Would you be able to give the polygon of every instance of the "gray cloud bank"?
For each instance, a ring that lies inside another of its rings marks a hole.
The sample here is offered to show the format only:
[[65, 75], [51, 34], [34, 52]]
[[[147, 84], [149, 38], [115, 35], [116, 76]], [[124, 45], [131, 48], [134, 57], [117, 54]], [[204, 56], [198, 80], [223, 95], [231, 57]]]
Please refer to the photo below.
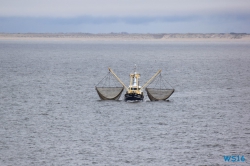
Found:
[[250, 33], [250, 15], [213, 15], [205, 17], [194, 15], [188, 16], [179, 16], [157, 17], [111, 17], [100, 17], [86, 16], [71, 18], [60, 18], [38, 17], [0, 17], [0, 32], [13, 33], [50, 33], [65, 32], [69, 33], [72, 32], [95, 33], [125, 32], [134, 33], [228, 33], [232, 32], [243, 33]]
[[27, 0], [0, 0], [0, 32], [13, 33], [46, 33], [69, 32], [107, 33], [114, 32], [145, 33], [218, 33], [243, 32], [250, 33], [250, 0], [244, 0], [186, 0], [110, 0], [74, 0], [70, 1], [66, 0], [45, 0], [41, 1]]
[[121, 17], [134, 16], [156, 16], [189, 15], [201, 15], [215, 13], [239, 13], [245, 14], [250, 12], [250, 7], [249, 0], [181, 0], [69, 0], [44, 0], [40, 1], [30, 0], [1, 0], [0, 15], [5, 17], [9, 16], [34, 17], [77, 17], [86, 15], [98, 17], [101, 16], [117, 16]]

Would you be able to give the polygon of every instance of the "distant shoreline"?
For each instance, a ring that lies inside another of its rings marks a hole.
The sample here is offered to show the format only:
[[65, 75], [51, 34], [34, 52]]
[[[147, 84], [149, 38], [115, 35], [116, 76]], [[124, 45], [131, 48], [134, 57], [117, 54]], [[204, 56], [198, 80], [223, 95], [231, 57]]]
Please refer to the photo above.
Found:
[[0, 33], [0, 40], [56, 40], [60, 40], [65, 41], [65, 40], [88, 41], [230, 41], [241, 41], [250, 42], [250, 34], [244, 33], [204, 33], [206, 34], [198, 33], [187, 33], [183, 34], [179, 33], [164, 33], [152, 34], [124, 33], [111, 33], [101, 34], [79, 33]]

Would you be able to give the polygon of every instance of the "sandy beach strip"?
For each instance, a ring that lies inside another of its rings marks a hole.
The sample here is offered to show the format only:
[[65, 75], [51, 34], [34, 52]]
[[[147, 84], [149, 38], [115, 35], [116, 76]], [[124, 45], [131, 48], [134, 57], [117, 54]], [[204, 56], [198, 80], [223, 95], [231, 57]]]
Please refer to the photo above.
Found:
[[218, 41], [241, 42], [250, 42], [250, 34], [242, 33], [211, 33], [207, 34], [195, 33], [189, 33], [183, 34], [177, 33], [169, 34], [165, 33], [157, 34], [139, 34], [117, 33], [97, 34], [83, 33], [0, 33], [0, 40], [36, 40], [40, 40], [45, 41], [43, 40], [64, 41], [119, 41], [173, 41]]

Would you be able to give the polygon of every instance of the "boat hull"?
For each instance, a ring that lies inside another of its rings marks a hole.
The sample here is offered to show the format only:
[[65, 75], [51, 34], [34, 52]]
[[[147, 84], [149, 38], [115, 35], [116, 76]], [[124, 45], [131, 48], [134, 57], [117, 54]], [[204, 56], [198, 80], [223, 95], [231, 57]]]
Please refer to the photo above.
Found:
[[144, 97], [143, 94], [130, 93], [126, 93], [125, 96], [125, 101], [143, 101]]

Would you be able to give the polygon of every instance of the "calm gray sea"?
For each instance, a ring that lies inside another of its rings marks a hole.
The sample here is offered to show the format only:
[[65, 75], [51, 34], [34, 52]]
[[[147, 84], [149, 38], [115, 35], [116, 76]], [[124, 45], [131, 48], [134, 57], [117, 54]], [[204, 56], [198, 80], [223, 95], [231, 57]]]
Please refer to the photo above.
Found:
[[[112, 166], [118, 165], [153, 166], [230, 165], [250, 165], [250, 43], [208, 42], [124, 42], [44, 41], [0, 41], [0, 165], [26, 166], [31, 165], [39, 166], [54, 165], [62, 166], [89, 165]], [[162, 75], [177, 91], [169, 98], [169, 102], [150, 102], [147, 97], [143, 102], [135, 103], [127, 103], [123, 101], [123, 95], [119, 101], [101, 101], [95, 90], [95, 86], [108, 72], [108, 67], [112, 68], [125, 84], [129, 84], [129, 75], [133, 70], [135, 64], [137, 64], [137, 69], [141, 74], [141, 84], [145, 83], [158, 69], [162, 69]], [[224, 157], [229, 155], [244, 156], [245, 161], [225, 162]]]

